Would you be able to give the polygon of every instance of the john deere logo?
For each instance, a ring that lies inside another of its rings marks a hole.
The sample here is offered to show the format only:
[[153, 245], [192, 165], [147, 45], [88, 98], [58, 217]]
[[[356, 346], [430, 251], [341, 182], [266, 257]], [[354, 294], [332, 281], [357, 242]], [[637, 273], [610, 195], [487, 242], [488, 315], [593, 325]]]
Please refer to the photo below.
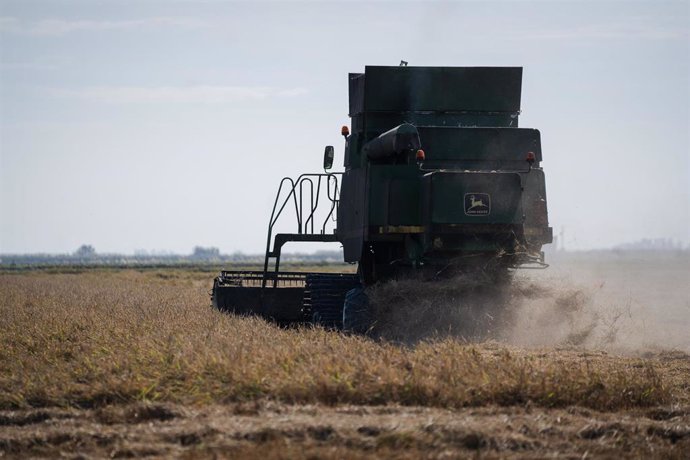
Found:
[[473, 216], [484, 216], [490, 214], [491, 206], [490, 195], [486, 193], [466, 193], [464, 196], [464, 210], [466, 215]]

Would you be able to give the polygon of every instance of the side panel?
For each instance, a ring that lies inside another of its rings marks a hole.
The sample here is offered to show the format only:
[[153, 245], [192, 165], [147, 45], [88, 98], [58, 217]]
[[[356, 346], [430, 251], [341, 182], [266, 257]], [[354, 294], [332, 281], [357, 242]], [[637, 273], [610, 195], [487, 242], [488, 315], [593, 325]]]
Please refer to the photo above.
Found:
[[[349, 114], [352, 120], [352, 134], [360, 135], [360, 146], [393, 127], [407, 122], [416, 126], [461, 127], [486, 126], [517, 128], [520, 109], [521, 95], [522, 67], [403, 67], [367, 66], [364, 74], [349, 74]], [[364, 166], [364, 159], [351, 154], [349, 165]]]
[[522, 174], [524, 191], [522, 200], [525, 213], [525, 236], [528, 243], [536, 246], [551, 243], [553, 238], [551, 229], [548, 225], [548, 218], [544, 172], [540, 169], [533, 169], [528, 173]]
[[282, 323], [301, 322], [305, 320], [302, 309], [304, 293], [304, 288], [300, 287], [280, 288], [269, 288], [263, 289], [259, 287], [229, 286], [221, 286], [215, 282], [213, 292], [213, 305], [220, 310], [231, 312], [238, 315], [256, 315]]
[[391, 179], [388, 185], [388, 215], [387, 224], [391, 226], [413, 226], [417, 225], [421, 222], [420, 207], [420, 181], [417, 175], [411, 178], [401, 178]]
[[364, 74], [358, 73], [349, 73], [348, 77], [349, 97], [349, 116], [352, 117], [364, 110], [364, 90], [365, 78]]
[[522, 68], [518, 67], [391, 67], [367, 66], [365, 70], [364, 111], [382, 111], [395, 112], [418, 111], [462, 111], [485, 112], [516, 112], [520, 111]]
[[472, 173], [439, 172], [430, 174], [425, 177], [425, 221], [429, 224], [523, 224], [523, 213], [521, 199], [522, 192], [521, 179], [519, 173]]
[[352, 132], [361, 132], [367, 141], [401, 123], [410, 123], [418, 127], [432, 126], [445, 127], [471, 127], [475, 126], [517, 128], [519, 119], [516, 114], [508, 112], [440, 112], [431, 111], [427, 112], [366, 112], [352, 118]]
[[368, 226], [405, 225], [421, 225], [420, 204], [420, 172], [416, 165], [371, 165], [369, 169], [369, 193]]
[[498, 168], [503, 167], [507, 169], [527, 169], [526, 156], [527, 152], [534, 153], [537, 164], [542, 160], [541, 144], [539, 131], [535, 129], [517, 128], [493, 128], [418, 127], [422, 147], [425, 151], [427, 162], [450, 161], [494, 162]]
[[363, 239], [364, 239], [366, 195], [366, 170], [362, 168], [348, 170], [343, 174], [337, 220], [337, 235], [343, 246], [345, 262], [358, 262], [361, 255]]

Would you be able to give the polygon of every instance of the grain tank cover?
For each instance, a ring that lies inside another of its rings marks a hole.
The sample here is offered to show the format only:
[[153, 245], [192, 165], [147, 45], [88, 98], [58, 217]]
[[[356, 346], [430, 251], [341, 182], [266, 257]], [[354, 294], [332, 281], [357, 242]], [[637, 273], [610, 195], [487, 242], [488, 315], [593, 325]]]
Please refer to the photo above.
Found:
[[366, 66], [364, 74], [350, 74], [349, 85], [350, 100], [349, 109], [351, 117], [362, 113], [381, 112], [463, 112], [516, 113], [520, 111], [522, 67], [402, 67]]

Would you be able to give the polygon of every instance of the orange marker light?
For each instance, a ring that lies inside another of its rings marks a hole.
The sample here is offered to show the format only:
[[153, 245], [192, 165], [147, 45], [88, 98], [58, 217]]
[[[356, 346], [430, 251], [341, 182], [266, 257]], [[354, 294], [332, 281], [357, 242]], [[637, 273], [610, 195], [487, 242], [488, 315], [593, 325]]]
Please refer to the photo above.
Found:
[[419, 161], [424, 161], [425, 159], [425, 154], [424, 150], [420, 149], [416, 151], [416, 160]]
[[342, 135], [347, 137], [349, 134], [349, 128], [347, 126], [343, 126], [342, 125], [341, 132]]

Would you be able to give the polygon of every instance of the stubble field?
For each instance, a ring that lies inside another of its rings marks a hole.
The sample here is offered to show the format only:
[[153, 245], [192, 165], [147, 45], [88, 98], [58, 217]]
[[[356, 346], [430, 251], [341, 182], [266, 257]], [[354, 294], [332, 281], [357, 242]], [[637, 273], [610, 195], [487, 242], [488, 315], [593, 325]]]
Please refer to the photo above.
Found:
[[[375, 338], [345, 335], [316, 328], [281, 329], [254, 318], [238, 318], [209, 308], [208, 292], [213, 273], [199, 270], [99, 270], [6, 272], [0, 276], [0, 453], [6, 457], [57, 457], [205, 456], [265, 458], [451, 457], [476, 455], [491, 457], [600, 456], [686, 458], [690, 449], [690, 361], [683, 331], [689, 317], [687, 274], [687, 257], [660, 261], [598, 261], [597, 270], [581, 260], [565, 260], [548, 272], [520, 276], [506, 293], [488, 295], [486, 289], [421, 288], [413, 282], [381, 287], [372, 297], [391, 299], [379, 306], [383, 320]], [[638, 288], [645, 279], [644, 296], [624, 286], [630, 281]], [[661, 296], [667, 309], [659, 312], [653, 301]], [[667, 270], [662, 280], [637, 273], [655, 274]]]

